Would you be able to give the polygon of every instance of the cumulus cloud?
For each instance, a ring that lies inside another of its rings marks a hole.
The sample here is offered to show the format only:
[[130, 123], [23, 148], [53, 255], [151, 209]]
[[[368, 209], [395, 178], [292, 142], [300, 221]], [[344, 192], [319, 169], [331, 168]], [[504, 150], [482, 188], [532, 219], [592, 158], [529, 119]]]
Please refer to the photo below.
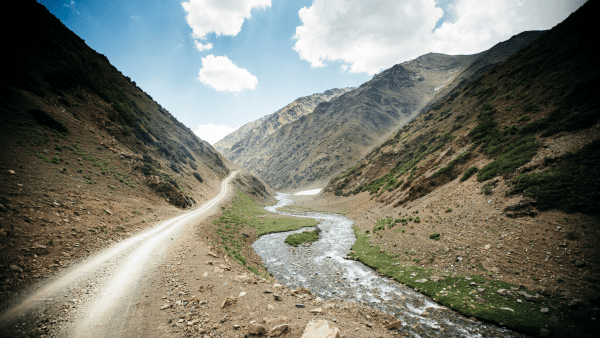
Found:
[[182, 2], [182, 6], [187, 13], [186, 19], [193, 32], [194, 38], [204, 40], [207, 34], [214, 33], [218, 36], [223, 35], [236, 36], [240, 31], [244, 20], [251, 18], [251, 10], [255, 8], [265, 8], [271, 6], [271, 0], [230, 0], [226, 1], [220, 0], [190, 0], [187, 2]]
[[219, 56], [209, 55], [206, 57], [202, 58], [202, 68], [200, 69], [198, 79], [203, 83], [218, 91], [240, 92], [245, 89], [254, 89], [258, 82], [257, 78], [246, 69], [237, 67], [230, 59], [225, 56]]
[[328, 62], [340, 62], [343, 69], [355, 73], [364, 72], [370, 74], [374, 74], [395, 64], [432, 52], [451, 54], [467, 54], [480, 52], [489, 48], [495, 44], [523, 31], [549, 29], [563, 20], [583, 4], [586, 0], [510, 0], [502, 1], [456, 0], [452, 7], [452, 20], [444, 22], [441, 26], [435, 29], [437, 23], [444, 13], [434, 0], [398, 0], [376, 1], [352, 0], [314, 0], [311, 6], [302, 8], [298, 13], [303, 25], [297, 27], [294, 38], [297, 40], [294, 48], [301, 58], [309, 62], [314, 67], [322, 67]]
[[213, 45], [212, 43], [202, 44], [201, 42], [197, 41], [195, 41], [195, 45], [197, 50], [201, 52], [204, 51], [212, 49]]
[[218, 125], [212, 124], [199, 125], [197, 129], [193, 131], [198, 137], [206, 141], [212, 145], [214, 144], [226, 136], [239, 128], [240, 127], [231, 127], [222, 124]]

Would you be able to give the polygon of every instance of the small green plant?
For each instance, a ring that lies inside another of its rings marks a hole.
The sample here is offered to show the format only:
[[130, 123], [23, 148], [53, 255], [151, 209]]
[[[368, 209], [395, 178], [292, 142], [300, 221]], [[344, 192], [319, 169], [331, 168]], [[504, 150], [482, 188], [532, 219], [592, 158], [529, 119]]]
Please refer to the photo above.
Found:
[[447, 213], [452, 212], [453, 209], [449, 207], [444, 211]]
[[517, 121], [517, 122], [528, 121], [530, 120], [530, 117], [528, 115], [524, 115], [520, 117]]
[[490, 185], [484, 185], [481, 190], [485, 195], [490, 195], [492, 193], [492, 189]]
[[430, 234], [429, 238], [435, 240], [440, 240], [440, 234], [438, 233], [432, 233], [434, 234]]

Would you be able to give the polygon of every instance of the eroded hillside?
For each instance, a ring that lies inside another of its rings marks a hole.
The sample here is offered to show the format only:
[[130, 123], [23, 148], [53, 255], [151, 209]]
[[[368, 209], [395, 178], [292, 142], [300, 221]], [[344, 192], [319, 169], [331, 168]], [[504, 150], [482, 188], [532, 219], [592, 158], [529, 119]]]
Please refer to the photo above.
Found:
[[478, 54], [454, 56], [430, 53], [413, 60], [402, 63], [384, 71], [356, 89], [320, 104], [310, 113], [267, 133], [258, 128], [245, 135], [261, 135], [260, 143], [253, 147], [246, 147], [249, 136], [245, 136], [228, 150], [224, 149], [226, 156], [251, 172], [258, 175], [275, 189], [295, 189], [301, 187], [322, 186], [344, 168], [355, 163], [377, 144], [413, 117], [427, 104], [443, 97], [454, 88], [472, 80], [477, 72], [488, 69], [535, 39], [540, 32], [525, 32], [495, 46], [489, 50]]
[[355, 88], [344, 88], [342, 89], [334, 88], [324, 92], [302, 97], [296, 100], [277, 111], [260, 119], [244, 125], [221, 140], [214, 145], [216, 149], [229, 159], [236, 163], [244, 163], [255, 154], [262, 151], [265, 140], [283, 126], [296, 120], [312, 112], [319, 103], [328, 101], [345, 93]]
[[[329, 183], [321, 200], [313, 203], [322, 209], [327, 202], [356, 219], [357, 242], [353, 256], [402, 282], [419, 289], [439, 302], [467, 315], [500, 323], [531, 334], [549, 335], [553, 331], [559, 336], [566, 334], [592, 336], [597, 328], [598, 301], [600, 294], [600, 253], [595, 242], [599, 228], [600, 188], [598, 178], [600, 165], [600, 103], [597, 95], [600, 73], [589, 45], [592, 29], [589, 16], [598, 7], [588, 3], [562, 23], [466, 87], [453, 93], [406, 125], [366, 156]], [[471, 277], [472, 283], [459, 298], [449, 291], [456, 278]], [[403, 275], [402, 266], [423, 267], [422, 277]]]

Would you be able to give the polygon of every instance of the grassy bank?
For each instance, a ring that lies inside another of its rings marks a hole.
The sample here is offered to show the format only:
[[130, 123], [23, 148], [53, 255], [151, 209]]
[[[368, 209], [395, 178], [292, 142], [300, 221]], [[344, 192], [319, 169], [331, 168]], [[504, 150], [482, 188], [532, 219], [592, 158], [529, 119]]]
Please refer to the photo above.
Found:
[[[524, 295], [516, 292], [525, 292], [533, 297], [536, 293], [528, 290], [519, 290], [518, 285], [487, 279], [476, 275], [466, 276], [445, 276], [433, 270], [398, 262], [396, 256], [381, 252], [379, 246], [370, 246], [367, 234], [355, 227], [357, 239], [352, 248], [353, 252], [350, 256], [357, 258], [360, 262], [401, 283], [416, 289], [441, 304], [468, 317], [475, 317], [483, 321], [492, 322], [523, 333], [538, 335], [542, 329], [550, 330], [556, 336], [570, 336], [577, 337], [592, 336], [591, 328], [585, 323], [585, 319], [575, 310], [570, 309], [556, 297], [537, 297], [534, 302], [526, 300]], [[502, 296], [497, 292], [502, 289], [508, 290], [512, 294]], [[478, 292], [477, 288], [486, 289], [482, 292]], [[542, 313], [543, 309], [548, 309], [548, 313]]]
[[320, 232], [319, 229], [312, 231], [305, 231], [301, 233], [289, 235], [285, 240], [285, 244], [286, 243], [295, 247], [302, 244], [316, 241], [320, 238], [319, 235]]
[[253, 254], [252, 241], [250, 234], [256, 234], [252, 238], [259, 237], [265, 234], [279, 232], [296, 230], [304, 227], [313, 227], [317, 225], [318, 221], [306, 218], [282, 217], [267, 211], [261, 206], [257, 204], [247, 195], [241, 191], [237, 190], [237, 195], [226, 209], [224, 209], [221, 217], [213, 221], [216, 238], [216, 245], [222, 248], [225, 253], [237, 262], [259, 276], [267, 276], [268, 274], [265, 267], [259, 264], [252, 264], [247, 258]]

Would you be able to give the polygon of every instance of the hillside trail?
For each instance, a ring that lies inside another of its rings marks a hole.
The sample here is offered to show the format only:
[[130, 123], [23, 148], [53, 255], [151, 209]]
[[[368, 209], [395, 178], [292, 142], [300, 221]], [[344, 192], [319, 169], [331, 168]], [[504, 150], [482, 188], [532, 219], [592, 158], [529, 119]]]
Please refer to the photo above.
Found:
[[[140, 336], [139, 328], [149, 328], [148, 321], [138, 318], [131, 320], [131, 315], [136, 311], [134, 307], [142, 302], [148, 297], [147, 290], [152, 290], [152, 284], [161, 277], [159, 268], [164, 259], [180, 245], [191, 238], [191, 233], [194, 225], [216, 212], [219, 204], [225, 202], [235, 190], [230, 183], [236, 175], [237, 170], [223, 180], [219, 194], [200, 207], [163, 222], [156, 226], [111, 246], [73, 266], [51, 280], [24, 293], [0, 314], [0, 336], [10, 336], [26, 334], [32, 324], [44, 328], [52, 323], [61, 322], [54, 329], [59, 328], [58, 336], [80, 337]], [[163, 300], [152, 297], [156, 303]]]

